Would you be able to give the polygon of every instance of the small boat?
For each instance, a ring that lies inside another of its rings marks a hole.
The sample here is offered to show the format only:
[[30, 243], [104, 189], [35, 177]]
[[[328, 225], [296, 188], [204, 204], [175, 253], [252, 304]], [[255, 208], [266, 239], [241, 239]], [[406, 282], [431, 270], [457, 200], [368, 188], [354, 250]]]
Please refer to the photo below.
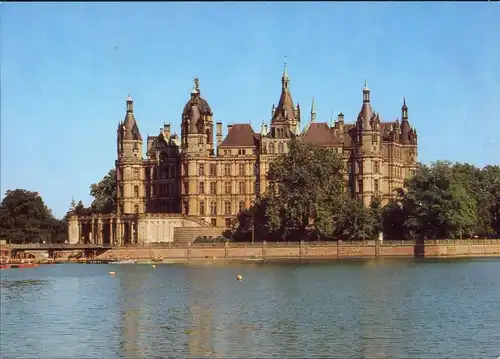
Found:
[[113, 263], [120, 264], [136, 264], [137, 262], [136, 260], [132, 259], [127, 259], [123, 260], [120, 260]]

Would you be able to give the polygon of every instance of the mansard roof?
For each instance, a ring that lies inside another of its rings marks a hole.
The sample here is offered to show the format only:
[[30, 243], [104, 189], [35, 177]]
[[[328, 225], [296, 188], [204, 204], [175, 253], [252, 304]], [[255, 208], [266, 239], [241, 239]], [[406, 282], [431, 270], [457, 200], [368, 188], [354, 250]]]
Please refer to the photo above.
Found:
[[220, 147], [254, 147], [256, 144], [256, 134], [253, 130], [250, 124], [233, 124], [229, 129], [228, 133], [225, 138], [219, 146]]
[[330, 128], [327, 123], [320, 123], [312, 122], [309, 126], [306, 132], [302, 136], [302, 141], [305, 143], [314, 144], [324, 146], [336, 146], [341, 144], [340, 139], [335, 136], [332, 132]]

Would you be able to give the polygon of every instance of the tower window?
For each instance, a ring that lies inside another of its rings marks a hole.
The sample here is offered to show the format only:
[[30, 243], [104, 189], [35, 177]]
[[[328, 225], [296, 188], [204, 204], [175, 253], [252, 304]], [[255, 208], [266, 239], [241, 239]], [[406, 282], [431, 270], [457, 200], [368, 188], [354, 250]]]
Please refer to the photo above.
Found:
[[374, 168], [374, 173], [378, 174], [380, 171], [379, 165], [379, 161], [375, 161], [373, 162]]
[[200, 176], [204, 176], [205, 175], [204, 171], [205, 173], [204, 168], [204, 164], [199, 164], [199, 174]]

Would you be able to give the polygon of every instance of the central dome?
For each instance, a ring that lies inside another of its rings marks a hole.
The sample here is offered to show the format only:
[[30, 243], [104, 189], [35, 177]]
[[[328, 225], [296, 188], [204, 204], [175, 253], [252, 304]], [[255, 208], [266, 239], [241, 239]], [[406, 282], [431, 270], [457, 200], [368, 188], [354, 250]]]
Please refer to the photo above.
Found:
[[189, 116], [191, 112], [192, 111], [190, 111], [193, 106], [196, 105], [201, 115], [212, 116], [212, 112], [210, 107], [206, 100], [201, 97], [199, 93], [200, 92], [196, 92], [191, 94], [191, 97], [184, 107], [183, 113], [182, 117]]

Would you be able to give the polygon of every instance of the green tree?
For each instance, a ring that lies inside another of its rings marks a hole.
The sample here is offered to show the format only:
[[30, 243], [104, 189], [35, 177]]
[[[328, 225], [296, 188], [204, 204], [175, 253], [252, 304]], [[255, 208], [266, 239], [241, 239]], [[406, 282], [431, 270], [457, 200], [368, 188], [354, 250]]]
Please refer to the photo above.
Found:
[[22, 189], [7, 190], [5, 196], [0, 204], [0, 237], [7, 240], [11, 243], [38, 243], [43, 241], [50, 242], [54, 234], [61, 230], [61, 226], [60, 221], [54, 218], [50, 210], [44, 203], [42, 198], [38, 193]]
[[430, 166], [421, 166], [415, 176], [405, 182], [405, 188], [402, 207], [408, 216], [404, 224], [411, 237], [416, 237], [433, 239], [444, 238], [457, 238], [462, 234], [470, 235], [474, 231], [477, 221], [476, 201], [467, 189], [467, 185], [460, 181], [454, 176], [452, 166], [449, 162], [438, 161]]
[[[375, 239], [378, 226], [377, 220], [379, 220], [378, 215], [374, 216], [374, 208], [366, 208], [361, 200], [350, 198], [345, 196], [340, 210], [334, 218], [336, 226], [334, 232], [334, 236], [339, 239], [347, 241], [366, 240]], [[376, 205], [374, 202], [374, 206], [376, 210]]]
[[336, 153], [326, 148], [302, 143], [294, 139], [289, 142], [289, 151], [285, 154], [279, 156], [271, 164], [268, 172], [269, 186], [264, 196], [266, 201], [266, 209], [265, 214], [268, 220], [268, 226], [269, 232], [277, 232], [282, 239], [302, 239], [310, 236], [327, 235], [332, 233], [335, 227], [334, 216], [341, 208], [343, 195], [345, 191], [342, 160]]
[[94, 198], [94, 199], [90, 207], [91, 211], [95, 213], [111, 213], [115, 211], [116, 207], [115, 199], [116, 199], [116, 169], [111, 169], [99, 182], [91, 185], [90, 188], [90, 193]]

